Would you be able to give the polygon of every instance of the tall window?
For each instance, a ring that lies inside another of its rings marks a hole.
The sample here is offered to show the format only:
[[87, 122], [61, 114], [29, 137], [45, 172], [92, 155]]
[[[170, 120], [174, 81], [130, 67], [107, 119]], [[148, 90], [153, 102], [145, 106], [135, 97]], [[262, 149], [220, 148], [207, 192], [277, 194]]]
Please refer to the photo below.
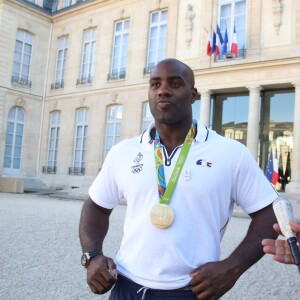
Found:
[[6, 174], [13, 175], [18, 175], [20, 170], [23, 139], [24, 123], [24, 114], [23, 110], [19, 107], [13, 107], [9, 112], [6, 133], [6, 137], [4, 157], [4, 170]]
[[68, 37], [69, 36], [59, 37], [57, 43], [58, 47], [57, 52], [56, 69], [55, 74], [55, 82], [51, 85], [51, 89], [62, 88], [64, 87], [64, 83], [65, 69], [67, 57], [68, 47]]
[[273, 91], [267, 91], [263, 92], [262, 103], [262, 121], [260, 125], [262, 126], [260, 139], [261, 143], [261, 160], [260, 164], [263, 170], [265, 171], [272, 151], [273, 159], [278, 159], [278, 165], [279, 181], [276, 185], [276, 189], [284, 191], [286, 184], [288, 184], [293, 175], [291, 167], [291, 162], [293, 161], [294, 127], [295, 94], [293, 90], [277, 90]]
[[107, 110], [106, 123], [105, 140], [104, 153], [104, 158], [112, 147], [113, 145], [117, 144], [120, 140], [121, 133], [121, 129], [122, 113], [123, 109], [122, 105], [114, 105], [108, 107]]
[[149, 126], [152, 121], [154, 120], [150, 110], [149, 101], [145, 102], [144, 101], [142, 108], [142, 127], [141, 125], [142, 132], [143, 132], [148, 129]]
[[230, 51], [231, 44], [233, 36], [234, 28], [235, 26], [238, 48], [239, 52], [238, 53], [238, 57], [245, 57], [246, 41], [246, 27], [247, 21], [246, 23], [247, 11], [247, 0], [219, 0], [219, 20], [220, 28], [223, 38], [225, 35], [226, 28], [228, 35], [228, 51]]
[[78, 80], [77, 81], [77, 85], [82, 84], [91, 83], [92, 81], [94, 65], [95, 48], [96, 44], [96, 28], [92, 28], [94, 29], [89, 29], [84, 31], [83, 45], [82, 54], [82, 59], [80, 71], [80, 76]]
[[249, 95], [217, 95], [214, 102], [213, 113], [213, 129], [220, 134], [229, 138], [237, 140], [246, 145], [247, 137], [248, 116], [249, 100]]
[[63, 0], [62, 3], [62, 8], [63, 8], [67, 7], [71, 5], [71, 0]]
[[200, 114], [201, 100], [196, 100], [192, 105], [192, 113], [193, 119], [200, 119]]
[[77, 111], [76, 115], [75, 134], [74, 141], [73, 160], [72, 167], [69, 172], [71, 174], [80, 175], [84, 175], [85, 171], [86, 149], [87, 138], [88, 124], [88, 110], [87, 108], [83, 108], [78, 110]]
[[125, 78], [126, 74], [126, 64], [128, 48], [129, 21], [130, 20], [125, 21], [116, 22], [115, 24], [114, 43], [113, 50], [112, 63], [111, 74], [109, 74], [108, 80], [117, 79], [121, 79]]
[[168, 10], [163, 10], [161, 11], [151, 13], [150, 18], [149, 38], [148, 42], [147, 65], [144, 73], [149, 73], [154, 66], [160, 61], [165, 58], [166, 41], [167, 29], [167, 24]]
[[12, 83], [18, 84], [30, 87], [31, 85], [31, 81], [29, 81], [29, 77], [31, 61], [32, 50], [33, 40], [33, 35], [30, 33], [20, 29], [18, 29], [17, 32], [15, 49], [14, 54], [13, 70], [12, 79]]
[[50, 124], [48, 141], [47, 162], [45, 167], [43, 167], [43, 172], [46, 173], [56, 173], [57, 161], [58, 143], [59, 139], [60, 121], [60, 113], [59, 111], [55, 111], [50, 113]]

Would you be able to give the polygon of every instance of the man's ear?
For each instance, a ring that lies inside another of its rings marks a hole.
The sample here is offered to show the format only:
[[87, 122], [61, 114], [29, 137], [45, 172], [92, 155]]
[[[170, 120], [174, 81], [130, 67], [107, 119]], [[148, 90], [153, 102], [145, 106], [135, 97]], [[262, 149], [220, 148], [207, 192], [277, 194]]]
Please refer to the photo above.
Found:
[[200, 99], [200, 95], [197, 90], [197, 88], [192, 88], [192, 94], [193, 96], [191, 101], [192, 105], [197, 99]]

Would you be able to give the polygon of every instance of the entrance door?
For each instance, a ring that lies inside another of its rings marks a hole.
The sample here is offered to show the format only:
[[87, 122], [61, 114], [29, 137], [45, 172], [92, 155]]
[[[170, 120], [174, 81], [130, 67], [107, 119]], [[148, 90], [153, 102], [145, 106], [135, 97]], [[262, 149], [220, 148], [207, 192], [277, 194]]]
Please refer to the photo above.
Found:
[[9, 112], [7, 125], [6, 136], [5, 148], [4, 157], [4, 174], [8, 175], [15, 176], [20, 174], [21, 159], [22, 149], [23, 136], [24, 124], [24, 113], [20, 107], [14, 107]]

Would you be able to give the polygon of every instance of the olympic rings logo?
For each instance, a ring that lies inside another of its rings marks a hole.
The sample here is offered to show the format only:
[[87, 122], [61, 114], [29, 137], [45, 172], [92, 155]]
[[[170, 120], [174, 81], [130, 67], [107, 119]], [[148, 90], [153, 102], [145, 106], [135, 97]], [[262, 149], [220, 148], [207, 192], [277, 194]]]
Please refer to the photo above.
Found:
[[143, 164], [138, 164], [140, 165], [136, 165], [131, 167], [132, 171], [133, 174], [138, 173], [142, 170]]

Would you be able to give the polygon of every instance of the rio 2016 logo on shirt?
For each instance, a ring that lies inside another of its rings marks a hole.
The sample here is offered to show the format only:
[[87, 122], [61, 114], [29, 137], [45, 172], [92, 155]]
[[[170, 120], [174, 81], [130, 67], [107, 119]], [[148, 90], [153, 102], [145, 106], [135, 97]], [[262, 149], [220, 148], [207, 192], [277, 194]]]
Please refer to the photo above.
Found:
[[139, 152], [134, 160], [135, 165], [134, 165], [131, 167], [132, 171], [132, 173], [140, 173], [138, 172], [142, 171], [143, 164], [140, 164], [140, 162], [143, 158], [143, 156], [141, 152]]

